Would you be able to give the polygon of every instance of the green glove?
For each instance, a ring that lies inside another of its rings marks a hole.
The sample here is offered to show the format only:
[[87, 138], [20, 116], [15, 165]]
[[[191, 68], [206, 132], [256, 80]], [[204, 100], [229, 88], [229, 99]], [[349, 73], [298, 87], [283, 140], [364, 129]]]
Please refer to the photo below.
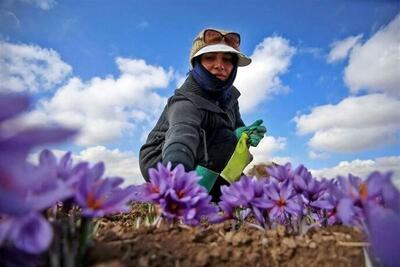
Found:
[[256, 130], [252, 131], [251, 131], [248, 133], [249, 137], [249, 144], [252, 146], [256, 147], [262, 139], [264, 136], [266, 132], [266, 128], [263, 126], [259, 126]]
[[248, 135], [244, 132], [243, 132], [230, 159], [221, 174], [219, 175], [230, 183], [237, 181], [240, 177], [244, 169], [252, 160], [252, 156], [249, 151], [247, 143], [248, 143], [249, 139]]
[[202, 186], [206, 188], [208, 193], [210, 192], [219, 174], [218, 173], [204, 167], [200, 165], [198, 165], [195, 170], [196, 171], [198, 175], [202, 177], [199, 181], [198, 183]]
[[240, 138], [243, 132], [244, 132], [248, 135], [249, 139], [248, 144], [252, 146], [256, 147], [264, 136], [266, 132], [266, 130], [265, 126], [261, 125], [263, 122], [263, 120], [258, 120], [249, 126], [246, 126], [240, 127], [235, 130], [235, 134], [238, 139]]

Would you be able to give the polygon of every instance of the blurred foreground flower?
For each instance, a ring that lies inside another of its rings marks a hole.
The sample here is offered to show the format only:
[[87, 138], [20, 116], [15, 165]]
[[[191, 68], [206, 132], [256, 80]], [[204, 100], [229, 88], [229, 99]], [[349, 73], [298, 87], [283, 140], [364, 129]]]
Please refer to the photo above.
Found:
[[121, 212], [128, 212], [130, 209], [128, 202], [136, 187], [134, 186], [130, 186], [124, 189], [119, 187], [124, 181], [124, 179], [119, 177], [107, 178], [101, 179], [105, 168], [103, 163], [99, 163], [91, 168], [88, 168], [86, 172], [77, 183], [75, 197], [77, 203], [82, 209], [82, 215], [90, 217], [101, 217], [105, 215]]
[[55, 168], [34, 165], [26, 161], [27, 156], [35, 146], [63, 141], [74, 135], [77, 131], [61, 128], [48, 128], [42, 127], [22, 129], [14, 124], [10, 124], [10, 120], [14, 118], [22, 112], [28, 109], [29, 103], [29, 97], [11, 94], [7, 95], [0, 94], [0, 135], [0, 246], [10, 241], [15, 247], [29, 253], [39, 253], [45, 251], [51, 243], [53, 233], [50, 225], [40, 212], [73, 194], [62, 181], [57, 180]]
[[18, 217], [4, 218], [4, 220], [0, 226], [0, 241], [6, 239], [13, 242], [16, 248], [24, 251], [29, 253], [36, 254], [46, 250], [52, 240], [53, 234], [50, 224], [40, 214], [34, 213], [27, 214], [29, 215]]
[[392, 267], [399, 266], [400, 260], [400, 255], [399, 251], [400, 245], [400, 212], [377, 205], [369, 204], [367, 208], [367, 222], [370, 242], [372, 243], [372, 250], [379, 260], [385, 266]]

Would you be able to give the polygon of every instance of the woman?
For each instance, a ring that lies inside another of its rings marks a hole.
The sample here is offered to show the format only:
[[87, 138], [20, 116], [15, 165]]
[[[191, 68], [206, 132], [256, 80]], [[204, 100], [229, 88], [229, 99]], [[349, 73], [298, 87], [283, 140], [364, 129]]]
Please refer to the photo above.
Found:
[[[262, 120], [249, 127], [245, 127], [240, 115], [238, 103], [239, 92], [233, 85], [237, 72], [237, 68], [249, 65], [252, 60], [240, 52], [240, 35], [234, 32], [230, 32], [214, 29], [205, 29], [194, 39], [190, 55], [190, 63], [192, 68], [184, 84], [169, 98], [166, 106], [157, 123], [149, 135], [146, 142], [140, 150], [140, 163], [141, 171], [145, 179], [149, 181], [148, 169], [154, 167], [160, 161], [164, 164], [171, 162], [173, 166], [182, 163], [186, 171], [193, 170], [202, 165], [202, 172], [220, 173], [225, 167], [233, 153], [239, 137], [246, 131], [249, 135], [250, 145], [256, 146], [264, 135], [265, 127], [261, 126]], [[215, 201], [219, 198], [221, 185], [229, 183], [219, 176], [210, 193]]]

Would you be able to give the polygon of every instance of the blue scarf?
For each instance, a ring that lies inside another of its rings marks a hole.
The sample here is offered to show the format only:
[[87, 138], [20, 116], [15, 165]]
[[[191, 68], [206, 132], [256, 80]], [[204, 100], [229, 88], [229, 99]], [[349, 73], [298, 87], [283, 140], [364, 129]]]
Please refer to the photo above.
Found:
[[195, 60], [193, 69], [190, 72], [194, 79], [206, 93], [208, 95], [213, 99], [219, 102], [223, 108], [228, 103], [231, 97], [232, 91], [231, 89], [237, 73], [237, 64], [234, 64], [234, 68], [233, 68], [228, 80], [224, 81], [221, 80], [215, 76], [206, 69], [202, 65], [199, 60]]

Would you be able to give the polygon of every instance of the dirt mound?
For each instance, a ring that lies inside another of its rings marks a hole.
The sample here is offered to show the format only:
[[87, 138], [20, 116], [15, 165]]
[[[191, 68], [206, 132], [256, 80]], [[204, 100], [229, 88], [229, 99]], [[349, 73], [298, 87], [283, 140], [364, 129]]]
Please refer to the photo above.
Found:
[[135, 218], [144, 214], [142, 207], [137, 206], [132, 213], [118, 216], [102, 220], [100, 229], [95, 243], [89, 251], [88, 261], [91, 266], [112, 266], [116, 267], [123, 266], [251, 266], [346, 266], [364, 266], [362, 234], [355, 229], [341, 226], [336, 226], [311, 230], [303, 236], [286, 233], [283, 227], [263, 232], [246, 224], [238, 229], [232, 229], [231, 222], [217, 225], [205, 225], [197, 228], [171, 227], [164, 223], [158, 228], [141, 227], [135, 230]]

